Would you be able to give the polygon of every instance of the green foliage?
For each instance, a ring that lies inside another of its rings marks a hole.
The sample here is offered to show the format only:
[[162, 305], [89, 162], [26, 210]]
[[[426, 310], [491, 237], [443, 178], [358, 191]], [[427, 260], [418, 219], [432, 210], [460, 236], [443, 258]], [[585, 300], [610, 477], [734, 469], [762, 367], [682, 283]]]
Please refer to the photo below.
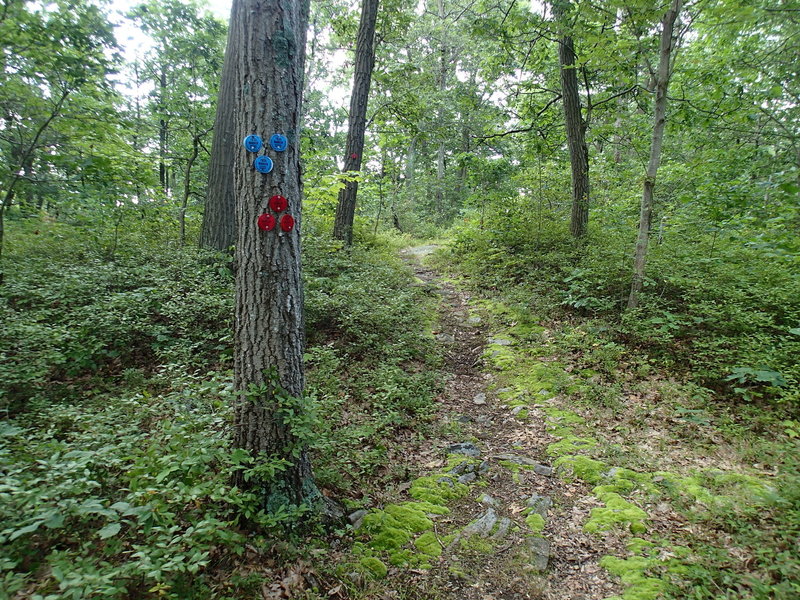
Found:
[[[242, 467], [240, 457], [230, 451], [231, 384], [227, 377], [212, 374], [208, 379], [186, 377], [174, 383], [174, 392], [156, 397], [146, 393], [88, 402], [78, 407], [62, 404], [45, 407], [2, 424], [0, 467], [5, 475], [0, 490], [0, 541], [5, 547], [4, 576], [27, 582], [28, 589], [44, 598], [122, 597], [159, 587], [168, 598], [186, 598], [187, 594], [210, 593], [209, 566], [221, 556], [241, 553], [245, 537], [237, 525], [244, 514], [267, 528], [280, 524], [281, 516], [257, 512], [256, 498], [229, 486], [232, 472]], [[33, 575], [46, 566], [47, 575]]]
[[[97, 384], [103, 387], [122, 382], [137, 369], [148, 375], [156, 373], [162, 365], [177, 364], [206, 370], [229, 363], [230, 355], [228, 326], [231, 320], [230, 274], [214, 264], [209, 255], [198, 252], [162, 252], [157, 254], [147, 250], [118, 257], [117, 262], [107, 262], [80, 247], [76, 237], [81, 231], [47, 227], [43, 224], [35, 233], [41, 238], [59, 237], [63, 242], [61, 255], [51, 255], [47, 245], [35, 251], [26, 247], [24, 240], [13, 240], [9, 252], [6, 283], [0, 289], [0, 336], [3, 359], [0, 363], [0, 402], [5, 410], [16, 410], [28, 403], [75, 393], [75, 380], [87, 376], [99, 378]], [[66, 248], [74, 249], [78, 255], [71, 254]]]
[[[639, 346], [653, 359], [694, 374], [698, 383], [720, 389], [727, 388], [749, 401], [764, 397], [794, 401], [799, 374], [794, 356], [800, 351], [800, 337], [794, 332], [800, 322], [800, 274], [796, 260], [790, 255], [776, 256], [771, 249], [749, 243], [757, 233], [763, 240], [772, 233], [749, 223], [723, 238], [693, 222], [675, 219], [659, 244], [653, 249], [641, 305], [636, 311], [622, 311], [630, 283], [629, 257], [633, 243], [632, 227], [627, 235], [611, 224], [616, 220], [611, 211], [623, 217], [625, 206], [611, 205], [581, 248], [572, 243], [559, 226], [544, 218], [537, 223], [521, 213], [504, 211], [501, 223], [489, 218], [482, 228], [475, 220], [456, 229], [450, 256], [483, 285], [494, 286], [517, 285], [516, 297], [524, 297], [540, 313], [554, 312], [545, 303], [556, 300], [569, 312], [598, 318], [595, 328], [585, 328], [569, 342], [581, 346], [583, 365], [606, 374], [622, 361], [631, 359], [626, 347]], [[522, 199], [505, 203], [513, 207], [528, 202]]]

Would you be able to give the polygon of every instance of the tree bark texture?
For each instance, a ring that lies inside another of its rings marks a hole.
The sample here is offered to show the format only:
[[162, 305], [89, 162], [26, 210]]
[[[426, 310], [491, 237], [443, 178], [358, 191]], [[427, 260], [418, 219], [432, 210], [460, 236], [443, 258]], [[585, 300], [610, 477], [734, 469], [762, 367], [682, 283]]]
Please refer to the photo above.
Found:
[[[264, 505], [269, 509], [319, 500], [306, 451], [279, 412], [287, 398], [302, 399], [304, 388], [303, 352], [304, 344], [303, 290], [301, 276], [301, 184], [298, 147], [309, 0], [240, 0], [231, 18], [231, 35], [236, 44], [235, 81], [237, 92], [234, 145], [227, 150], [234, 155], [234, 181], [237, 209], [235, 341], [234, 367], [236, 392], [241, 395], [235, 411], [235, 446], [247, 450], [261, 462], [273, 460], [285, 461], [286, 469], [267, 479], [245, 481], [241, 476], [235, 483], [264, 494]], [[258, 155], [268, 155], [275, 165], [271, 173], [264, 174], [252, 168], [256, 155], [243, 148], [242, 140], [251, 133], [260, 134], [266, 143]], [[279, 223], [287, 215], [294, 217], [295, 226], [288, 232], [278, 225], [270, 231], [262, 231], [257, 224], [261, 214], [272, 214]], [[287, 149], [279, 153], [269, 148], [269, 138], [276, 133], [287, 136]], [[269, 199], [277, 194], [288, 199], [288, 208], [279, 214], [269, 209]]]
[[[236, 145], [235, 133], [234, 110], [236, 99], [235, 67], [236, 63], [236, 40], [233, 35], [233, 27], [230, 27], [225, 53], [217, 104], [211, 153], [208, 169], [208, 180], [205, 207], [200, 238], [200, 247], [222, 251], [226, 251], [233, 246], [236, 238], [236, 214], [233, 165], [234, 157], [232, 150]], [[231, 24], [238, 9], [239, 0], [234, 0], [231, 12]]]
[[[351, 96], [348, 131], [344, 165], [344, 172], [357, 171], [361, 170], [366, 124], [366, 116], [371, 78], [375, 60], [375, 31], [379, 0], [363, 0], [362, 9], [357, 39], [353, 91]], [[346, 245], [351, 245], [358, 186], [358, 181], [348, 181], [339, 193], [333, 235], [335, 239], [344, 241]]]
[[654, 116], [654, 122], [649, 160], [645, 175], [640, 212], [639, 228], [635, 250], [632, 283], [627, 305], [628, 309], [636, 308], [643, 285], [653, 205], [653, 197], [657, 173], [659, 167], [666, 120], [667, 98], [668, 87], [671, 74], [670, 62], [674, 42], [673, 37], [674, 24], [682, 7], [682, 0], [672, 0], [671, 6], [661, 21], [662, 28], [660, 41], [659, 62], [656, 78]]
[[[587, 233], [590, 193], [588, 148], [585, 141], [586, 123], [582, 116], [573, 39], [570, 34], [563, 34], [559, 41], [559, 54], [560, 78], [567, 139], [570, 158], [572, 182], [572, 202], [570, 226], [571, 234], [578, 239]], [[555, 16], [561, 23], [562, 28], [566, 29], [564, 4], [556, 1], [553, 6]]]

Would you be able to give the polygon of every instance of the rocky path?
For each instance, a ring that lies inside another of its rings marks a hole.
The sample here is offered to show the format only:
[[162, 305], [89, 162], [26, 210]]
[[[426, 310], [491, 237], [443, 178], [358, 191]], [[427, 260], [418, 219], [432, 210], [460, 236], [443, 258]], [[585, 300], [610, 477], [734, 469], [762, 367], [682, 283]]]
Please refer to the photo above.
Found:
[[421, 285], [440, 297], [439, 324], [433, 333], [445, 347], [447, 383], [439, 402], [438, 417], [448, 437], [435, 442], [445, 459], [435, 459], [425, 464], [435, 485], [453, 488], [448, 515], [428, 515], [433, 520], [436, 542], [442, 553], [433, 552], [425, 568], [413, 569], [405, 588], [418, 590], [411, 597], [460, 600], [601, 599], [620, 594], [622, 587], [599, 563], [604, 554], [625, 554], [623, 541], [613, 534], [597, 536], [585, 533], [583, 529], [592, 508], [601, 505], [584, 484], [570, 483], [558, 477], [548, 456], [547, 447], [562, 438], [552, 434], [554, 419], [543, 409], [551, 391], [544, 389], [507, 388], [502, 373], [492, 368], [491, 358], [521, 342], [494, 329], [469, 294], [457, 288], [422, 262], [436, 247], [425, 246], [404, 250], [404, 257], [415, 271]]

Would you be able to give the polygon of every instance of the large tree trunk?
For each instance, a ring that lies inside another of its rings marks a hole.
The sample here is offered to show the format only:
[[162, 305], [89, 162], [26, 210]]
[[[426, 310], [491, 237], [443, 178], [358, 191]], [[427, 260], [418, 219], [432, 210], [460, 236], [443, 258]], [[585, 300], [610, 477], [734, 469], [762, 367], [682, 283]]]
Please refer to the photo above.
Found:
[[[588, 222], [590, 189], [589, 184], [589, 167], [588, 150], [585, 140], [586, 123], [582, 116], [573, 39], [570, 34], [564, 34], [559, 41], [559, 59], [563, 106], [572, 177], [572, 202], [570, 230], [574, 237], [579, 238], [586, 234]], [[558, 1], [553, 3], [554, 15], [563, 29], [567, 31], [566, 18], [566, 8], [563, 2]]]
[[[234, 244], [236, 237], [236, 215], [233, 168], [234, 153], [230, 150], [236, 147], [234, 115], [236, 96], [235, 68], [236, 62], [236, 40], [232, 34], [234, 28], [230, 26], [225, 53], [218, 96], [210, 161], [208, 168], [208, 180], [204, 213], [200, 238], [200, 247], [224, 251], [229, 250]], [[231, 16], [236, 11], [239, 0], [233, 0]]]
[[[344, 172], [360, 171], [362, 162], [366, 124], [366, 116], [371, 78], [375, 60], [374, 40], [379, 0], [363, 0], [362, 10], [356, 46], [356, 56], [353, 91], [351, 97], [348, 134], [344, 166]], [[358, 186], [358, 181], [348, 181], [339, 194], [333, 234], [334, 238], [343, 241], [349, 246], [352, 242], [352, 234]]]
[[653, 204], [653, 196], [658, 168], [660, 164], [661, 152], [666, 121], [667, 94], [671, 71], [670, 60], [674, 42], [673, 37], [674, 24], [682, 7], [682, 0], [672, 0], [672, 4], [662, 20], [659, 60], [656, 78], [654, 120], [650, 156], [645, 176], [640, 212], [639, 229], [635, 251], [632, 282], [627, 307], [630, 309], [638, 307], [639, 295], [643, 286]]
[[[279, 470], [270, 476], [265, 469], [248, 480], [240, 474], [235, 484], [263, 495], [263, 505], [270, 510], [307, 503], [318, 504], [322, 499], [313, 481], [311, 467], [304, 444], [283, 417], [290, 409], [296, 417], [303, 412], [304, 373], [303, 364], [304, 338], [303, 294], [301, 275], [301, 183], [298, 147], [309, 0], [240, 0], [231, 18], [231, 35], [236, 44], [235, 86], [239, 93], [236, 105], [234, 146], [227, 148], [234, 156], [234, 182], [237, 201], [236, 288], [234, 373], [236, 391], [240, 396], [235, 413], [235, 446], [249, 451], [260, 465], [274, 464]], [[267, 150], [275, 166], [268, 175], [253, 169], [254, 154], [247, 152], [240, 141], [256, 130], [267, 141], [273, 133], [286, 135], [289, 146], [282, 152]], [[288, 200], [288, 209], [279, 213], [269, 208], [270, 196], [281, 195]], [[279, 224], [269, 231], [261, 230], [257, 223], [261, 214], [273, 214]], [[280, 224], [290, 214], [294, 219], [294, 227], [285, 232]]]

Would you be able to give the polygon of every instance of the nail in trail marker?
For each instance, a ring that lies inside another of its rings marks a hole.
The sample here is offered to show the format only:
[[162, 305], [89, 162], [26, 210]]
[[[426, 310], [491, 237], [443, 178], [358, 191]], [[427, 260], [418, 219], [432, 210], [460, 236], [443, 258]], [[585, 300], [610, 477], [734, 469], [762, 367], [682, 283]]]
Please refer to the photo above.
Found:
[[261, 137], [257, 135], [253, 134], [248, 136], [244, 139], [243, 143], [246, 149], [250, 152], [254, 153], [259, 151], [263, 145]]

